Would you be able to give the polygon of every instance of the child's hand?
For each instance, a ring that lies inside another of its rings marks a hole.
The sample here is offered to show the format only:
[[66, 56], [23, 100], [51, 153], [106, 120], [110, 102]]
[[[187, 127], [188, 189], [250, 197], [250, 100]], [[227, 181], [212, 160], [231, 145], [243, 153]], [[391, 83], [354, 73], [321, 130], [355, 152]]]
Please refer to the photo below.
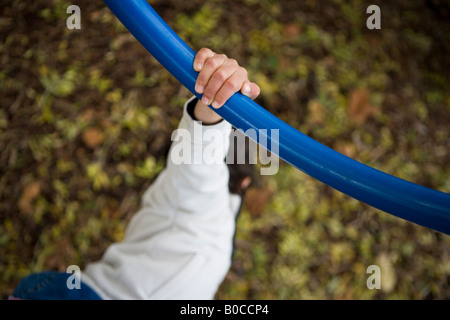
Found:
[[194, 111], [196, 116], [199, 120], [206, 121], [198, 117], [199, 113], [213, 116], [205, 122], [213, 123], [218, 121], [222, 118], [214, 112], [211, 113], [201, 107], [206, 107], [211, 111], [207, 106], [211, 104], [213, 108], [220, 108], [234, 93], [239, 91], [252, 99], [256, 98], [260, 92], [259, 86], [249, 81], [246, 69], [240, 67], [236, 60], [228, 58], [226, 55], [214, 53], [211, 49], [203, 48], [198, 51], [194, 60], [194, 69], [199, 72], [195, 88], [196, 92], [204, 95], [197, 105]]

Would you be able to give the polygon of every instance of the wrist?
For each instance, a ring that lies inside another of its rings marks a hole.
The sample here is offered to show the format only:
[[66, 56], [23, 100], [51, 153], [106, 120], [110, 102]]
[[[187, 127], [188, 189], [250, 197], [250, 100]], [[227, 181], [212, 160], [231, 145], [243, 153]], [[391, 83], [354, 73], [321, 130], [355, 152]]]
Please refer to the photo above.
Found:
[[216, 124], [222, 120], [222, 117], [219, 115], [213, 110], [208, 106], [204, 104], [199, 100], [197, 100], [197, 102], [194, 108], [194, 114], [195, 118], [203, 123], [203, 124], [208, 125]]

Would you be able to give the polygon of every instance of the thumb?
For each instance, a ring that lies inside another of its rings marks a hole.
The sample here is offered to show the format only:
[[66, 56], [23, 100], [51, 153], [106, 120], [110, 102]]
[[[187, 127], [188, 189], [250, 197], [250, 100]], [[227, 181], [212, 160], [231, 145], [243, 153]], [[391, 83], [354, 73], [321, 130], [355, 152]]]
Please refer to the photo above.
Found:
[[240, 92], [253, 100], [260, 94], [260, 89], [258, 85], [254, 83], [250, 82], [244, 82], [241, 88]]

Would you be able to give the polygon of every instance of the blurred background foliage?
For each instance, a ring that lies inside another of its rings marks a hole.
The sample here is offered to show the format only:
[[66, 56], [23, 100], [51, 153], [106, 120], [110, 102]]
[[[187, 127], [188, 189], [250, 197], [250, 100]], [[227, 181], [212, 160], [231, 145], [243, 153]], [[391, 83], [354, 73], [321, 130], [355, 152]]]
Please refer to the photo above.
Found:
[[[37, 0], [33, 1], [5, 0], [0, 5], [0, 295], [5, 299], [24, 275], [41, 270], [64, 270], [73, 263], [82, 267], [101, 256], [110, 243], [122, 240], [127, 223], [139, 206], [140, 196], [164, 166], [171, 134], [178, 124], [183, 104], [191, 94], [154, 60], [100, 1]], [[366, 9], [372, 2], [360, 0], [300, 1], [152, 0], [151, 5], [195, 51], [205, 46], [234, 58], [248, 69], [251, 79], [261, 85], [262, 93], [257, 102], [291, 125], [331, 148], [385, 172], [445, 192], [450, 192], [450, 81], [450, 7], [447, 1], [433, 0], [374, 1], [381, 7], [381, 30], [368, 30]], [[334, 190], [282, 162], [278, 174], [259, 178], [246, 196], [243, 210], [238, 220], [232, 269], [215, 297], [221, 299], [450, 299], [450, 237], [400, 219], [370, 207]], [[66, 29], [67, 7], [72, 4], [80, 5], [82, 30]], [[381, 266], [381, 290], [368, 290], [366, 268], [372, 264]]]

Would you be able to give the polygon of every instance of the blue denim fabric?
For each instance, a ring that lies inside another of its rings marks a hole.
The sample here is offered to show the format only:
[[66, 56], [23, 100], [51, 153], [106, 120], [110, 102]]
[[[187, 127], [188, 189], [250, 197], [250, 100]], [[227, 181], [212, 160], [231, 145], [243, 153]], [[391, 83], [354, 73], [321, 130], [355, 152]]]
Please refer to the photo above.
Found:
[[13, 299], [40, 300], [102, 300], [96, 292], [83, 282], [81, 282], [80, 289], [69, 289], [67, 285], [67, 279], [73, 274], [67, 273], [50, 271], [48, 272], [35, 273], [23, 278], [10, 297]]

